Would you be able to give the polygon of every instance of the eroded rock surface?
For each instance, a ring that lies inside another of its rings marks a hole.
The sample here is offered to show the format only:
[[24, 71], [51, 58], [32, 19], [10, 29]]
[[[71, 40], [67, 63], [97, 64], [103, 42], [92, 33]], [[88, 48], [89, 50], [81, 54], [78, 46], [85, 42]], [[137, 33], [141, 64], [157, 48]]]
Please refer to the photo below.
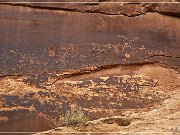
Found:
[[57, 74], [61, 72], [68, 71], [68, 72], [77, 69], [82, 70], [82, 71], [89, 67], [101, 67], [109, 65], [140, 63], [155, 62], [162, 63], [178, 69], [179, 67], [179, 37], [180, 25], [178, 25], [180, 20], [176, 18], [162, 15], [155, 13], [151, 13], [133, 18], [124, 16], [110, 16], [94, 13], [95, 14], [69, 12], [63, 11], [55, 11], [40, 9], [36, 9], [18, 6], [0, 5], [1, 11], [0, 15], [1, 17], [0, 27], [1, 25], [1, 59], [0, 70], [1, 75], [24, 75], [28, 77], [27, 81], [35, 83], [38, 85], [42, 82], [46, 82], [52, 73]]
[[180, 122], [179, 124], [180, 114], [179, 109], [178, 109], [180, 104], [179, 99], [179, 89], [178, 89], [173, 92], [168, 99], [167, 99], [161, 104], [156, 108], [150, 111], [138, 113], [135, 113], [131, 111], [125, 111], [123, 115], [103, 118], [93, 121], [74, 127], [61, 127], [48, 131], [36, 134], [39, 135], [43, 135], [47, 134], [50, 135], [54, 135], [61, 134], [59, 135], [70, 134], [74, 134], [78, 135], [83, 134], [98, 134], [96, 135], [103, 134], [123, 134], [139, 134], [148, 135], [146, 134], [160, 135], [164, 134], [171, 135], [176, 134], [174, 135], [179, 135], [179, 130]]
[[13, 2], [9, 0], [4, 0], [2, 1], [6, 4], [18, 6], [20, 5], [22, 6], [36, 8], [46, 9], [53, 10], [61, 10], [74, 12], [91, 13], [99, 13], [109, 15], [120, 15], [129, 16], [131, 17], [140, 15], [144, 14], [148, 12], [157, 12], [168, 15], [173, 16], [180, 17], [180, 10], [178, 2], [180, 1], [176, 0], [172, 0], [174, 1], [168, 0], [159, 0], [155, 1], [149, 0], [139, 0], [135, 1], [131, 0], [123, 1], [125, 0], [88, 0], [84, 1], [74, 0], [64, 0], [66, 1], [59, 0], [53, 1], [55, 0], [39, 0], [38, 2], [33, 0], [29, 1], [32, 3], [30, 3], [25, 0], [22, 0], [20, 3], [18, 0], [14, 0]]
[[[9, 125], [8, 127], [7, 121], [10, 123], [14, 122], [14, 123], [19, 122], [23, 118], [17, 118], [15, 122], [12, 116], [15, 112], [15, 114], [21, 116], [20, 114], [26, 112], [24, 115], [35, 115], [34, 117], [42, 118], [46, 120], [45, 127], [48, 127], [49, 123], [52, 126], [56, 126], [57, 122], [59, 126], [63, 126], [63, 122], [60, 121], [62, 115], [66, 113], [69, 109], [77, 109], [81, 108], [86, 114], [86, 115], [92, 119], [95, 119], [109, 116], [120, 115], [125, 111], [129, 110], [133, 110], [139, 112], [146, 111], [151, 109], [155, 107], [172, 94], [179, 86], [180, 77], [178, 72], [172, 69], [168, 69], [154, 64], [147, 64], [149, 65], [131, 66], [125, 66], [108, 69], [88, 74], [77, 75], [57, 80], [53, 83], [49, 85], [45, 85], [44, 84], [45, 88], [37, 88], [34, 86], [29, 85], [22, 81], [25, 79], [21, 77], [11, 77], [9, 76], [1, 78], [1, 85], [0, 89], [1, 101], [1, 117], [8, 119], [5, 122], [3, 119], [1, 124], [4, 125], [5, 124], [6, 129], [12, 127]], [[18, 126], [14, 126], [17, 128], [10, 128], [14, 131], [18, 130]], [[0, 131], [4, 131], [3, 125]], [[33, 128], [29, 124], [29, 129]], [[25, 125], [23, 122], [21, 124]]]
[[[110, 118], [98, 120], [101, 124], [99, 125], [95, 124], [83, 126], [83, 131], [100, 131], [104, 132], [119, 131], [142, 131], [144, 121], [147, 126], [153, 117], [159, 125], [159, 131], [164, 131], [168, 126], [169, 117], [172, 115], [173, 123], [178, 123], [179, 105], [179, 101], [171, 101], [178, 106], [171, 106], [166, 108], [167, 114], [163, 111], [164, 107], [162, 104], [166, 106], [170, 105], [169, 100], [173, 100], [172, 95], [174, 92], [177, 97], [180, 83], [179, 69], [180, 65], [179, 58], [180, 60], [180, 33], [179, 6], [178, 1], [173, 1], [176, 3], [132, 3], [105, 3], [113, 1], [97, 1], [94, 3], [53, 3], [20, 3], [12, 2], [0, 4], [0, 76], [0, 131], [31, 131], [42, 131], [50, 129], [57, 126], [62, 126], [65, 124], [61, 121], [61, 116], [69, 110], [75, 108], [82, 109], [88, 117], [92, 120], [104, 117]], [[82, 130], [81, 126], [78, 129], [66, 128], [62, 130], [76, 132]], [[123, 115], [127, 115], [126, 110], [139, 117], [134, 118], [134, 116], [122, 117]], [[152, 123], [147, 130], [157, 131], [151, 126], [158, 126]], [[153, 108], [161, 110], [153, 114]], [[40, 122], [40, 125], [33, 124], [32, 121]], [[118, 114], [117, 118], [111, 117]], [[139, 124], [137, 119], [142, 119]], [[101, 128], [94, 128], [98, 125]], [[166, 114], [168, 118], [164, 118]], [[112, 127], [106, 128], [111, 125]]]

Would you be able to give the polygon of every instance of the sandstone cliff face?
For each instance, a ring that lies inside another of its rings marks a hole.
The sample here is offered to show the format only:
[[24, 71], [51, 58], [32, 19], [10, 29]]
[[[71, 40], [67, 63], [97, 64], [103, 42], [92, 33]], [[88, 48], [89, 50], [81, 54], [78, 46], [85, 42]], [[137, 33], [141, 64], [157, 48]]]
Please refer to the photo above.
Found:
[[[33, 1], [30, 4], [25, 1], [21, 3], [13, 2], [7, 0], [0, 4], [0, 73], [1, 77], [0, 94], [0, 123], [0, 131], [6, 131], [11, 128], [14, 131], [41, 131], [52, 128], [61, 114], [73, 108], [82, 108], [91, 119], [95, 119], [108, 116], [119, 115], [126, 110], [146, 110], [151, 109], [164, 100], [175, 90], [179, 88], [180, 48], [180, 19], [179, 21], [180, 10], [178, 1], [164, 3], [144, 2], [142, 1], [126, 3], [109, 3], [115, 1], [102, 1], [94, 0], [88, 3], [68, 3], [73, 1], [65, 1], [66, 3], [37, 3]], [[41, 121], [42, 125], [38, 127], [32, 124], [27, 125], [26, 121]], [[13, 124], [20, 120], [19, 127]], [[123, 2], [119, 0], [115, 2]], [[24, 128], [20, 128], [23, 124]]]

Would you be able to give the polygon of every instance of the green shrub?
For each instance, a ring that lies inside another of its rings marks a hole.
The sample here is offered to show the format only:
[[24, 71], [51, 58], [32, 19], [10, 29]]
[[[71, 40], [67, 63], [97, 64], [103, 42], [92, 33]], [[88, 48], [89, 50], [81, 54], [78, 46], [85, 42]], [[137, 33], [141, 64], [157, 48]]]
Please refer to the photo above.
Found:
[[72, 110], [68, 112], [67, 113], [65, 116], [65, 122], [67, 126], [72, 125], [77, 125], [78, 124], [87, 122], [89, 120], [85, 115], [83, 111], [79, 110]]

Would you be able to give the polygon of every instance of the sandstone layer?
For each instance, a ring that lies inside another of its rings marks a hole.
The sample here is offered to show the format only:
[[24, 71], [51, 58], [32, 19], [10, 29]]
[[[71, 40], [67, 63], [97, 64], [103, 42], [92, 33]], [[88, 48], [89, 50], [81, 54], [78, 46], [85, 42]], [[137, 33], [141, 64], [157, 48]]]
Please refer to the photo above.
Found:
[[[110, 3], [115, 1], [95, 0], [84, 3], [68, 3], [73, 1], [64, 1], [67, 3], [52, 3], [53, 1], [45, 1], [51, 3], [23, 2], [3, 0], [0, 5], [0, 90], [0, 132], [10, 131], [19, 132], [35, 132], [47, 130], [59, 126], [64, 126], [61, 115], [74, 108], [82, 109], [91, 120], [107, 117], [96, 121], [91, 124], [84, 125], [74, 128], [63, 128], [63, 133], [67, 131], [74, 132], [80, 131], [87, 132], [131, 132], [135, 131], [139, 132], [143, 130], [155, 132], [168, 132], [177, 133], [179, 120], [179, 102], [178, 98], [179, 94], [180, 76], [180, 19], [179, 21], [180, 10], [178, 1], [166, 1], [166, 3], [157, 3], [150, 1], [143, 1], [124, 3], [120, 0], [116, 1], [121, 3]], [[130, 122], [125, 127], [121, 123], [125, 120]], [[143, 122], [147, 125], [147, 129], [143, 129]], [[170, 129], [174, 123], [176, 130]], [[152, 127], [160, 125], [155, 129]], [[172, 123], [169, 117], [172, 117]], [[58, 131], [62, 130], [60, 127]]]

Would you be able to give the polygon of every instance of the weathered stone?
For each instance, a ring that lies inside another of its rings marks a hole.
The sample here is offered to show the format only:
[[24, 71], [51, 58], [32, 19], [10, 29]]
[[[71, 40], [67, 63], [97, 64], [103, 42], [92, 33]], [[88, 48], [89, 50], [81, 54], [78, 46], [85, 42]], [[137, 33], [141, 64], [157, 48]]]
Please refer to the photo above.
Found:
[[0, 67], [1, 75], [15, 75], [17, 74], [29, 76], [29, 80], [37, 84], [43, 82], [47, 81], [48, 77], [47, 74], [53, 73], [57, 73], [68, 70], [81, 69], [91, 66], [98, 67], [109, 65], [155, 62], [162, 63], [179, 69], [179, 38], [180, 34], [179, 19], [161, 15], [156, 13], [153, 13], [133, 18], [129, 18], [124, 16], [110, 16], [99, 14], [76, 13], [64, 11], [55, 11], [40, 9], [34, 9], [26, 7], [17, 6], [0, 5], [1, 11], [0, 15], [1, 19], [0, 25], [1, 29], [0, 44], [1, 42], [1, 62]]
[[[59, 123], [60, 117], [73, 108], [80, 108], [92, 119], [116, 115], [128, 115], [123, 111], [128, 110], [130, 111], [129, 117], [135, 111], [144, 111], [151, 110], [142, 117], [138, 117], [141, 113], [135, 114], [137, 119], [142, 118], [146, 120], [154, 115], [162, 115], [174, 113], [171, 117], [177, 120], [176, 113], [178, 114], [178, 105], [172, 105], [163, 101], [179, 88], [180, 48], [180, 34], [179, 5], [176, 0], [172, 3], [157, 3], [149, 1], [138, 1], [139, 3], [129, 0], [128, 3], [108, 3], [115, 0], [88, 0], [87, 3], [45, 3], [27, 3], [26, 1], [18, 3], [7, 0], [0, 4], [0, 84], [0, 131], [6, 131], [8, 127], [14, 131], [18, 131], [27, 121], [41, 121], [43, 125], [39, 126], [31, 124], [29, 128], [22, 131], [27, 131], [31, 129], [38, 131], [46, 130]], [[117, 118], [110, 118], [102, 122], [102, 126], [116, 124], [115, 129], [112, 125], [112, 131], [119, 131], [121, 125], [131, 125], [131, 119]], [[160, 103], [165, 112], [159, 109], [155, 109]], [[17, 121], [12, 115], [18, 116]], [[20, 124], [13, 126], [19, 120]], [[115, 2], [122, 2], [122, 0], [118, 0]], [[21, 120], [19, 116], [24, 116]], [[34, 114], [31, 119], [32, 112]]]

